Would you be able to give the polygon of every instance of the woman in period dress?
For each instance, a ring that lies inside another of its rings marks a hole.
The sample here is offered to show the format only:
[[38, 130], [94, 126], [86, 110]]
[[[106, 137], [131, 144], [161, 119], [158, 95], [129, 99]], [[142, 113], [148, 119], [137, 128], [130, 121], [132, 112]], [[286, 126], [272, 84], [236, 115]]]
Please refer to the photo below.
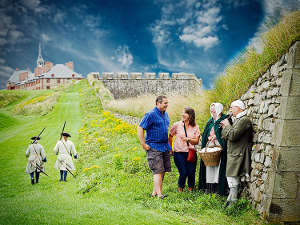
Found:
[[220, 125], [221, 121], [229, 116], [222, 113], [223, 107], [222, 103], [212, 103], [210, 106], [211, 117], [207, 123], [204, 130], [202, 137], [202, 141], [201, 148], [207, 147], [219, 146], [223, 149], [221, 153], [220, 162], [218, 166], [205, 166], [203, 160], [200, 161], [199, 179], [199, 183], [198, 188], [206, 193], [217, 193], [221, 195], [226, 195], [228, 187], [226, 176], [227, 151], [226, 141], [221, 138], [221, 134], [222, 128]]

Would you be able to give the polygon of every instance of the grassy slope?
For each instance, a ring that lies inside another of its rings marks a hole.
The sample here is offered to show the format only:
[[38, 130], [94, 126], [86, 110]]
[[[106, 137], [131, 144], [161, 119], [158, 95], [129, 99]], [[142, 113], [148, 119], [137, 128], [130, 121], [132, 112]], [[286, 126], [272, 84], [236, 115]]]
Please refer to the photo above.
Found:
[[[56, 158], [51, 152], [58, 138], [59, 133], [64, 120], [67, 120], [67, 130], [73, 134], [72, 139], [77, 146], [78, 144], [78, 135], [76, 131], [79, 129], [81, 122], [81, 112], [78, 100], [79, 96], [77, 92], [70, 91], [63, 94], [53, 112], [44, 117], [33, 117], [27, 120], [23, 120], [21, 125], [17, 125], [6, 129], [0, 132], [0, 181], [1, 185], [0, 190], [0, 223], [5, 224], [108, 224], [176, 224], [179, 219], [175, 216], [164, 218], [163, 214], [155, 215], [154, 210], [147, 210], [133, 204], [120, 204], [119, 199], [110, 196], [97, 198], [76, 194], [76, 184], [77, 180], [70, 178], [68, 183], [58, 183], [58, 172], [53, 168]], [[24, 171], [26, 164], [25, 151], [29, 142], [29, 137], [38, 134], [42, 127], [46, 127], [41, 143], [44, 147], [46, 151], [48, 160], [47, 165], [47, 172], [50, 176], [50, 179], [42, 175], [40, 184], [32, 186], [29, 182], [29, 176]], [[145, 223], [145, 218], [150, 219]]]
[[[78, 146], [82, 146], [82, 140], [77, 131], [81, 127], [87, 122], [85, 114], [87, 109], [77, 101], [82, 97], [77, 90], [88, 87], [85, 80], [78, 85], [64, 92], [52, 112], [42, 117], [18, 117], [19, 122], [0, 131], [0, 224], [262, 224], [253, 210], [247, 211], [235, 217], [227, 216], [220, 207], [223, 200], [216, 200], [197, 192], [193, 194], [183, 193], [179, 195], [176, 190], [177, 169], [166, 176], [165, 191], [170, 195], [166, 200], [150, 199], [147, 194], [151, 192], [152, 182], [151, 173], [143, 171], [135, 174], [129, 174], [122, 170], [115, 170], [111, 160], [116, 152], [110, 148], [99, 157], [85, 157], [82, 151]], [[76, 162], [80, 175], [75, 179], [69, 176], [67, 184], [58, 182], [58, 172], [54, 168], [56, 157], [52, 151], [64, 120], [67, 120], [66, 131], [71, 132], [73, 140], [81, 157], [80, 163]], [[32, 186], [28, 175], [24, 172], [26, 164], [25, 151], [29, 143], [29, 137], [38, 134], [43, 127], [47, 127], [40, 143], [45, 147], [48, 161], [46, 165], [46, 171], [51, 177], [41, 176], [40, 184]], [[81, 181], [86, 175], [80, 168], [93, 165], [100, 165], [99, 174], [103, 174], [103, 183], [97, 186], [90, 192], [84, 195], [78, 192]], [[109, 140], [113, 148], [123, 148], [121, 138], [117, 140]], [[139, 146], [135, 137], [124, 142], [133, 146]], [[127, 153], [129, 158], [133, 156], [129, 151], [119, 151], [125, 158]], [[144, 155], [142, 149], [133, 154]], [[91, 114], [101, 120], [101, 115]], [[86, 97], [92, 96], [92, 91]]]

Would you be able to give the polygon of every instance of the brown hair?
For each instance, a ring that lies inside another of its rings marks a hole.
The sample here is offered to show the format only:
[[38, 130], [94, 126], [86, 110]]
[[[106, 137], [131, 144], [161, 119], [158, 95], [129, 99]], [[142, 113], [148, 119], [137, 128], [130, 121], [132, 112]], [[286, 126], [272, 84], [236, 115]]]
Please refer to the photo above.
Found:
[[164, 100], [162, 99], [167, 99], [167, 97], [165, 96], [158, 96], [156, 99], [156, 106], [158, 102], [160, 103]]
[[194, 109], [190, 107], [186, 107], [185, 109], [184, 107], [184, 112], [188, 114], [189, 116], [189, 125], [194, 126], [192, 127], [196, 126], [195, 119], [195, 113]]

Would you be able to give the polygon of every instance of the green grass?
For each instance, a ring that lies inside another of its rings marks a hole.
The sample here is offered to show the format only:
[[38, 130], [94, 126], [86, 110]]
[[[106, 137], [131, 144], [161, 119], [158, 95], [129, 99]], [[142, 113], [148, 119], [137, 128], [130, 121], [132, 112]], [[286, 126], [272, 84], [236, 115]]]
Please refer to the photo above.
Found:
[[[4, 130], [0, 130], [0, 224], [263, 224], [256, 212], [245, 202], [241, 202], [242, 207], [233, 213], [222, 208], [224, 199], [217, 196], [209, 196], [198, 192], [177, 194], [176, 189], [177, 171], [172, 163], [173, 171], [166, 176], [164, 191], [170, 195], [163, 201], [148, 196], [152, 188], [152, 175], [148, 168], [145, 157], [145, 153], [141, 148], [135, 133], [135, 127], [129, 126], [107, 113], [103, 112], [100, 104], [92, 89], [88, 88], [86, 79], [64, 91], [53, 110], [45, 116], [18, 117], [19, 123], [15, 123]], [[72, 134], [71, 140], [75, 143], [80, 158], [75, 163], [77, 169], [76, 178], [68, 177], [68, 183], [59, 183], [59, 173], [54, 168], [56, 157], [52, 151], [59, 137], [60, 131], [65, 120], [67, 121], [66, 130]], [[25, 172], [26, 161], [25, 151], [30, 141], [30, 137], [38, 134], [43, 127], [47, 127], [40, 142], [45, 148], [48, 161], [46, 165], [46, 171], [50, 177], [41, 176], [40, 184], [31, 186], [29, 176]]]

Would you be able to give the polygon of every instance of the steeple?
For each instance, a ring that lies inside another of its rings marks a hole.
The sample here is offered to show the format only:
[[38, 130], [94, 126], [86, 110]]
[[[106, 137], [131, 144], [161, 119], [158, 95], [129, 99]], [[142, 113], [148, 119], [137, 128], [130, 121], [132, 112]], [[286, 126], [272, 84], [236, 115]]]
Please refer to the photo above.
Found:
[[39, 53], [37, 61], [37, 66], [39, 67], [43, 67], [44, 65], [44, 61], [42, 57], [41, 42], [39, 42]]

